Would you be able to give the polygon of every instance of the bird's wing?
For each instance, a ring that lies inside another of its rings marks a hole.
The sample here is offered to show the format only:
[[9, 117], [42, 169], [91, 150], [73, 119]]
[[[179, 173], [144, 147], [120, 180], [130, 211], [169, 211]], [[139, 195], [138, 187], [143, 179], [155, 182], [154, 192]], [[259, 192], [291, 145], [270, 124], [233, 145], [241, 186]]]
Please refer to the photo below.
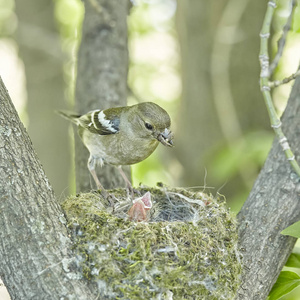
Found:
[[78, 119], [79, 125], [93, 133], [101, 135], [105, 135], [114, 134], [119, 132], [119, 129], [120, 119], [118, 111], [110, 110], [112, 109], [109, 109], [105, 110], [94, 110], [84, 115], [83, 115]]

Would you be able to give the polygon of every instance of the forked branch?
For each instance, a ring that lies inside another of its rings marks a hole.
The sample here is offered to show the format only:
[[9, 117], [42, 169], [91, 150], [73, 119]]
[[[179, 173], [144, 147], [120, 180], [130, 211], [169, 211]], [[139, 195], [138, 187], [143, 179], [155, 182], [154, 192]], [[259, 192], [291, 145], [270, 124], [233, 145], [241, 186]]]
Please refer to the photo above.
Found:
[[[261, 67], [260, 80], [260, 86], [270, 118], [271, 126], [279, 140], [281, 146], [288, 160], [296, 173], [300, 178], [300, 168], [291, 149], [287, 139], [281, 128], [282, 123], [276, 112], [270, 91], [271, 87], [269, 83], [269, 79], [271, 75], [271, 69], [269, 65], [268, 43], [270, 35], [270, 29], [276, 6], [277, 0], [270, 0], [268, 3], [268, 8], [264, 20], [261, 32], [260, 34], [261, 42], [259, 58]], [[277, 65], [281, 55], [276, 59], [274, 66]], [[283, 44], [280, 48], [281, 53], [283, 51], [283, 47], [285, 43], [285, 38]], [[294, 4], [295, 0], [292, 0], [292, 4]], [[288, 28], [290, 26], [284, 26]], [[294, 8], [294, 5], [291, 6]]]

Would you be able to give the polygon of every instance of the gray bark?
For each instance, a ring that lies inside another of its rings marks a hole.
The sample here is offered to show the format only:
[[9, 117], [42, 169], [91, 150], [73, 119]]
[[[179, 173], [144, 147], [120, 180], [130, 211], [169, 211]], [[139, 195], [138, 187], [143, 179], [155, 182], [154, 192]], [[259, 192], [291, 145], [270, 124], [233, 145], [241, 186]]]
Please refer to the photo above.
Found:
[[[127, 100], [127, 79], [128, 61], [127, 38], [127, 25], [126, 21], [129, 8], [129, 1], [105, 0], [97, 1], [85, 0], [85, 16], [83, 25], [82, 40], [78, 56], [78, 62], [76, 92], [76, 110], [80, 113], [85, 113], [94, 109], [104, 109], [116, 106], [126, 106]], [[77, 191], [86, 191], [91, 189], [90, 176], [87, 167], [87, 162], [89, 155], [87, 150], [82, 143], [76, 133], [75, 145], [76, 183]], [[115, 167], [105, 166], [97, 172], [100, 181], [105, 188], [124, 186], [124, 182]], [[129, 174], [129, 168], [125, 171]]]
[[[295, 238], [281, 235], [282, 230], [300, 219], [300, 178], [294, 173], [279, 144], [278, 140], [275, 140], [264, 166], [258, 177], [248, 198], [238, 215], [240, 244], [244, 258], [244, 266], [242, 278], [242, 284], [239, 290], [237, 299], [257, 300], [261, 299], [264, 300], [267, 296], [292, 250], [296, 240]], [[296, 156], [297, 161], [300, 162], [300, 87], [300, 79], [298, 78], [294, 85], [288, 104], [282, 119], [283, 129]]]
[[0, 229], [0, 275], [8, 290], [12, 299], [88, 299], [92, 299], [91, 293], [83, 280], [77, 280], [81, 277], [76, 271], [71, 252], [71, 243], [65, 225], [64, 215], [54, 196], [53, 191], [45, 175], [41, 165], [33, 149], [32, 144], [25, 129], [20, 121], [1, 78], [0, 79]]
[[65, 107], [63, 64], [64, 62], [60, 44], [59, 36], [53, 16], [54, 10], [54, 2], [46, 0], [32, 0], [26, 1], [20, 0], [16, 0], [16, 11], [18, 18], [18, 27], [16, 37], [21, 57], [24, 63], [26, 76], [26, 83], [28, 100], [27, 109], [29, 120], [28, 131], [34, 144], [38, 155], [41, 161], [57, 195], [60, 195], [63, 191], [68, 195], [69, 175], [71, 158], [69, 154], [68, 133], [68, 123], [53, 112], [57, 110]]

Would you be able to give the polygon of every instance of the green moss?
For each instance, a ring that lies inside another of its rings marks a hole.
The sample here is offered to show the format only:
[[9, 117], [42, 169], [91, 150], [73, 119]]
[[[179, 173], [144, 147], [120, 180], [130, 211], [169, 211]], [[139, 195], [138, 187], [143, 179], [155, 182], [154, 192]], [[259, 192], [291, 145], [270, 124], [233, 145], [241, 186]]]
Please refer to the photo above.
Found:
[[154, 204], [152, 209], [149, 222], [136, 223], [128, 220], [127, 213], [132, 204], [124, 190], [113, 191], [117, 199], [114, 211], [108, 206], [108, 202], [97, 193], [82, 194], [66, 199], [63, 205], [68, 221], [68, 225], [73, 233], [74, 245], [78, 264], [86, 278], [97, 282], [100, 294], [107, 299], [222, 299], [233, 299], [238, 286], [241, 269], [237, 247], [236, 221], [226, 209], [224, 198], [216, 199], [209, 195], [202, 193], [194, 193], [184, 190], [169, 189], [163, 187], [156, 189], [140, 189], [142, 194], [150, 190]]

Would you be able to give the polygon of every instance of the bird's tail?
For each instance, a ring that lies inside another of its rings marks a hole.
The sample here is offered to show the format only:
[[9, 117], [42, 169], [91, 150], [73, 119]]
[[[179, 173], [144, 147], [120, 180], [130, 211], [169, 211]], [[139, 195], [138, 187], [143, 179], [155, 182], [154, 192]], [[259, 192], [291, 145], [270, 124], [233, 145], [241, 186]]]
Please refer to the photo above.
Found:
[[55, 111], [57, 114], [66, 119], [76, 124], [78, 124], [78, 119], [81, 115], [71, 112], [67, 111]]

